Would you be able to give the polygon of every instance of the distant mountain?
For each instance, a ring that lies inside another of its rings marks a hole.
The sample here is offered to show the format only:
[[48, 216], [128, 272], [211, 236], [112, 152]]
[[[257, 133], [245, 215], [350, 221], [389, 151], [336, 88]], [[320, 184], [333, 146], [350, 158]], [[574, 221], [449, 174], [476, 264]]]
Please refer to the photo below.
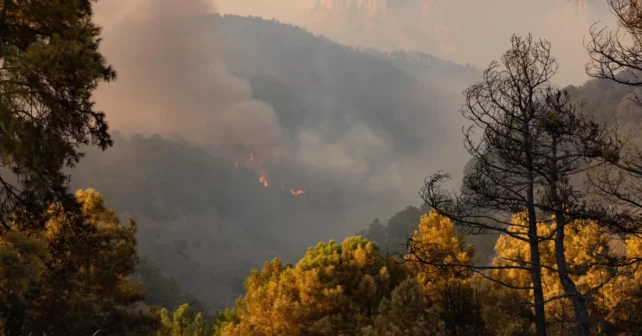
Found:
[[426, 86], [436, 90], [452, 93], [460, 93], [471, 85], [482, 80], [483, 71], [480, 69], [471, 65], [462, 65], [436, 57], [431, 55], [416, 51], [403, 51], [383, 52], [373, 49], [362, 49], [362, 51], [372, 55], [380, 59], [385, 60], [391, 63], [408, 74], [416, 77]]
[[[480, 14], [479, 10], [487, 7], [500, 16], [502, 10], [509, 12], [521, 6], [511, 7], [505, 1], [487, 1], [483, 3], [463, 2], [458, 3], [446, 0], [316, 0], [311, 10], [309, 28], [313, 26], [314, 30], [335, 38], [342, 35], [341, 41], [355, 45], [376, 47], [388, 50], [402, 49], [449, 53], [454, 52], [461, 40], [453, 41], [453, 37], [457, 36], [456, 31], [463, 26], [471, 27], [471, 19]], [[593, 0], [551, 0], [539, 5], [536, 15], [541, 15], [553, 5], [568, 4], [573, 8], [571, 12], [574, 16], [589, 19], [589, 6], [599, 3]], [[505, 20], [515, 19], [505, 14]]]
[[558, 80], [562, 83], [580, 83], [586, 79], [583, 64], [587, 55], [582, 43], [583, 37], [588, 34], [591, 25], [597, 22], [611, 26], [615, 23], [605, 1], [575, 0], [508, 1], [502, 0], [467, 1], [432, 0], [316, 0], [311, 7], [309, 17], [304, 21], [306, 28], [344, 44], [387, 51], [401, 50], [422, 52], [461, 63], [469, 63], [484, 68], [493, 60], [497, 60], [510, 45], [509, 39], [512, 34], [524, 35], [530, 33], [537, 38], [544, 38], [552, 43], [554, 53], [562, 68]]
[[165, 275], [174, 277], [184, 290], [196, 296], [213, 308], [221, 308], [230, 303], [241, 293], [243, 280], [251, 268], [259, 268], [264, 260], [269, 260], [277, 256], [284, 257], [298, 253], [286, 239], [285, 232], [298, 230], [294, 226], [303, 219], [296, 214], [300, 211], [313, 215], [308, 199], [298, 198], [286, 192], [275, 192], [258, 183], [256, 173], [242, 165], [237, 169], [233, 162], [213, 156], [204, 149], [182, 141], [165, 139], [158, 136], [136, 136], [128, 138], [116, 133], [114, 137], [115, 147], [105, 152], [92, 150], [73, 173], [73, 186], [77, 188], [93, 187], [103, 193], [109, 206], [118, 210], [119, 216], [133, 216], [138, 222], [139, 253], [154, 262]]

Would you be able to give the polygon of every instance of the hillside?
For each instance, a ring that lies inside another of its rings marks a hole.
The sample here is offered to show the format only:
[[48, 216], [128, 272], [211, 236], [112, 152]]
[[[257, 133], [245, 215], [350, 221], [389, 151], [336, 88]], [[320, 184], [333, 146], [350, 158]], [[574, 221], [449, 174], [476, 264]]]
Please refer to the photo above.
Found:
[[[453, 78], [463, 81], [471, 75], [468, 68], [437, 60], [433, 65], [407, 60], [394, 63], [388, 55], [356, 50], [313, 35], [297, 27], [257, 18], [209, 16], [188, 22], [163, 21], [138, 24], [120, 39], [105, 38], [106, 50], [118, 50], [110, 58], [127, 73], [116, 84], [106, 87], [102, 94], [114, 98], [100, 102], [121, 134], [115, 138], [115, 147], [103, 153], [91, 151], [73, 174], [74, 188], [94, 187], [122, 214], [138, 219], [140, 253], [156, 264], [166, 276], [173, 276], [182, 287], [214, 309], [229, 306], [242, 291], [242, 280], [252, 269], [277, 256], [289, 262], [320, 240], [340, 239], [362, 228], [373, 217], [386, 216], [406, 204], [419, 203], [416, 192], [427, 170], [460, 166], [466, 159], [453, 154], [452, 146], [460, 128], [457, 111], [461, 94], [439, 86], [443, 78], [424, 71], [421, 81], [412, 75], [414, 65], [435, 70], [443, 65]], [[144, 44], [144, 40], [152, 40], [156, 33], [166, 37], [169, 44]], [[203, 71], [214, 58], [216, 72]], [[199, 38], [186, 45], [186, 36]], [[132, 56], [147, 52], [152, 58]], [[273, 112], [269, 124], [263, 120]], [[184, 52], [174, 55], [179, 45]]]
[[414, 76], [418, 79], [425, 85], [433, 89], [448, 92], [461, 92], [467, 88], [472, 84], [482, 79], [482, 70], [470, 65], [463, 66], [453, 62], [441, 59], [431, 55], [416, 51], [407, 52], [398, 50], [393, 52], [382, 52], [372, 49], [363, 49], [363, 51], [381, 59], [391, 63], [408, 74]]

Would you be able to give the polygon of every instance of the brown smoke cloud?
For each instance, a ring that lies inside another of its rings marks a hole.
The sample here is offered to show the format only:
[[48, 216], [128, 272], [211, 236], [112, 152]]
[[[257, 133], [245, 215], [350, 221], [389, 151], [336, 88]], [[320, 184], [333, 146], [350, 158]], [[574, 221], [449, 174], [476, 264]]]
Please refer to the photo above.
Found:
[[[107, 112], [108, 120], [113, 129], [126, 133], [157, 133], [162, 135], [177, 134], [227, 157], [236, 159], [250, 150], [257, 152], [273, 167], [288, 162], [305, 168], [307, 176], [324, 176], [334, 181], [360, 181], [356, 188], [383, 193], [391, 188], [395, 190], [389, 197], [402, 192], [408, 197], [399, 200], [401, 205], [418, 203], [415, 190], [422, 179], [426, 165], [417, 158], [403, 160], [396, 157], [388, 139], [389, 135], [357, 122], [335, 136], [327, 136], [337, 131], [324, 129], [317, 125], [287, 130], [282, 126], [273, 108], [264, 102], [252, 98], [252, 89], [248, 81], [233, 75], [218, 56], [227, 43], [211, 18], [203, 18], [203, 14], [214, 12], [211, 1], [193, 0], [139, 0], [131, 2], [111, 0], [100, 2], [97, 11], [98, 22], [104, 26], [103, 52], [119, 73], [118, 81], [100, 87], [96, 97], [99, 108]], [[430, 155], [422, 155], [425, 161]]]
[[141, 133], [178, 134], [194, 142], [211, 147], [227, 153], [237, 145], [244, 145], [276, 156], [284, 144], [283, 133], [273, 109], [268, 104], [252, 99], [252, 91], [248, 82], [231, 75], [225, 65], [217, 58], [216, 49], [223, 47], [223, 41], [216, 33], [213, 21], [202, 24], [184, 24], [214, 11], [211, 1], [191, 0], [182, 1], [168, 0], [124, 1], [102, 1], [107, 6], [97, 8], [99, 22], [105, 26], [103, 52], [118, 71], [119, 75], [117, 82], [102, 86], [97, 94], [98, 106], [108, 112], [109, 121], [114, 129], [128, 133]]

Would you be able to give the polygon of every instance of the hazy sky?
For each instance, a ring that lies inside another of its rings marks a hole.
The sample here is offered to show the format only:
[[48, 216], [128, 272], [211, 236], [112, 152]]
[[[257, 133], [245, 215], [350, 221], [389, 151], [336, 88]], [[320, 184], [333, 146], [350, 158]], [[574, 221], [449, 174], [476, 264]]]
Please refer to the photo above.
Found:
[[[584, 65], [588, 60], [583, 41], [588, 34], [591, 25], [599, 21], [601, 25], [614, 23], [613, 17], [606, 7], [605, 1], [585, 0], [377, 0], [370, 1], [348, 0], [216, 0], [202, 0], [203, 6], [198, 8], [177, 5], [173, 14], [190, 15], [188, 11], [213, 12], [258, 16], [302, 26], [316, 34], [324, 35], [340, 43], [390, 50], [395, 49], [418, 50], [461, 63], [469, 63], [484, 68], [494, 59], [498, 59], [509, 46], [510, 35], [532, 33], [535, 37], [548, 39], [553, 45], [553, 52], [560, 64], [560, 72], [556, 79], [559, 84], [580, 84], [586, 80]], [[97, 3], [97, 21], [111, 23], [127, 14], [137, 16], [148, 16], [154, 10], [140, 10], [140, 4], [145, 0], [107, 0]], [[377, 8], [362, 8], [357, 15], [339, 5], [353, 3], [379, 3]], [[157, 3], [180, 3], [180, 0], [153, 0]], [[170, 6], [152, 6], [165, 9]], [[583, 1], [589, 1], [588, 5], [582, 6]]]

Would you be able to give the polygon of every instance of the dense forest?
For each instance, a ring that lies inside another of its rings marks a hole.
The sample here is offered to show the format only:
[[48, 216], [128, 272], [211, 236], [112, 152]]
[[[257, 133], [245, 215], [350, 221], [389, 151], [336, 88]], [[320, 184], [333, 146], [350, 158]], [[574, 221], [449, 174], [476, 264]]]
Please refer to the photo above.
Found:
[[[642, 303], [642, 176], [639, 85], [642, 68], [640, 5], [633, 0], [612, 0], [608, 3], [619, 20], [620, 33], [593, 29], [586, 47], [591, 60], [586, 71], [594, 78], [580, 86], [556, 87], [551, 83], [559, 70], [550, 43], [529, 36], [513, 36], [504, 53], [484, 71], [413, 52], [385, 53], [346, 47], [287, 24], [250, 17], [208, 15], [167, 24], [162, 45], [152, 44], [147, 52], [172, 51], [182, 36], [226, 36], [225, 47], [204, 37], [204, 50], [214, 50], [225, 71], [211, 73], [159, 55], [160, 62], [142, 58], [130, 43], [148, 38], [158, 26], [141, 24], [128, 40], [110, 41], [108, 50], [122, 50], [113, 58], [101, 54], [102, 31], [93, 21], [93, 1], [5, 1], [0, 7], [0, 224], [0, 335], [156, 335], [160, 336], [233, 335], [613, 335], [642, 333], [639, 307]], [[220, 88], [209, 76], [236, 82], [229, 94], [246, 100], [232, 111], [237, 114], [272, 111], [278, 136], [266, 144], [199, 141], [188, 132], [134, 128], [113, 131], [109, 126], [110, 115], [133, 113], [151, 103], [185, 103], [187, 129], [200, 123], [213, 133], [226, 131], [213, 124], [231, 115], [217, 112], [201, 86]], [[122, 75], [126, 84], [99, 93], [132, 99], [98, 107], [93, 99], [99, 84], [108, 86]], [[149, 78], [158, 92], [153, 97], [135, 86], [139, 78]], [[457, 111], [466, 119], [463, 134], [452, 132]], [[205, 55], [184, 49], [195, 65]], [[430, 176], [414, 185], [399, 177]], [[634, 39], [632, 47], [621, 42], [622, 31]], [[154, 72], [161, 63], [171, 75]], [[289, 152], [266, 151], [267, 144]], [[124, 64], [124, 74], [109, 64]], [[448, 159], [462, 152], [469, 156]]]

